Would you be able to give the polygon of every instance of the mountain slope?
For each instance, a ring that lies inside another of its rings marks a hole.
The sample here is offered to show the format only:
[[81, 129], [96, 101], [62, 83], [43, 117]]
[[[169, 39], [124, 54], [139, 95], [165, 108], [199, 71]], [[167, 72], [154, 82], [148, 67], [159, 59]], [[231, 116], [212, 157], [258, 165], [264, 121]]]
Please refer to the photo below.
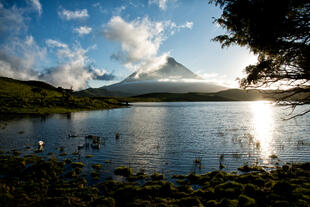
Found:
[[187, 79], [192, 79], [203, 80], [201, 77], [195, 74], [187, 68], [181, 64], [175, 61], [172, 57], [168, 57], [167, 59], [167, 63], [163, 65], [157, 70], [150, 72], [139, 72], [141, 73], [135, 72], [133, 73], [120, 83], [125, 83], [139, 81], [155, 80], [164, 79], [172, 79], [176, 80]]
[[145, 94], [150, 93], [178, 93], [201, 92], [205, 93], [210, 92], [215, 92], [227, 89], [225, 87], [213, 84], [208, 83], [201, 81], [193, 82], [175, 81], [164, 81], [151, 80], [147, 81], [137, 81], [125, 83], [120, 83], [104, 87], [107, 91], [114, 92], [121, 92], [128, 95], [126, 96], [133, 96]]
[[[93, 94], [102, 95], [108, 94], [114, 96], [121, 96], [126, 97], [140, 95], [150, 93], [177, 93], [200, 92], [204, 93], [211, 92], [215, 92], [227, 89], [227, 88], [222, 86], [211, 83], [205, 82], [201, 77], [197, 75], [181, 64], [176, 61], [171, 57], [168, 57], [166, 63], [157, 70], [149, 72], [135, 72], [122, 81], [118, 83], [109, 86], [105, 86], [98, 89], [93, 89], [91, 89]], [[88, 89], [79, 93], [79, 95], [85, 95], [91, 91]], [[93, 91], [97, 90], [97, 92]]]

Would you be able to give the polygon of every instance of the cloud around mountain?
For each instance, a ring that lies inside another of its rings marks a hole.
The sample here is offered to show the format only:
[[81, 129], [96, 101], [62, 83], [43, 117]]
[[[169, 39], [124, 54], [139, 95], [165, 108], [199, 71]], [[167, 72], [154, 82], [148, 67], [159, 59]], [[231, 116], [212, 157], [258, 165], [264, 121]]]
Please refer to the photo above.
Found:
[[148, 17], [138, 18], [132, 21], [127, 21], [119, 16], [113, 16], [110, 20], [104, 27], [102, 33], [106, 39], [119, 43], [122, 49], [110, 57], [120, 62], [129, 69], [138, 73], [149, 72], [157, 70], [162, 65], [166, 63], [167, 58], [169, 55], [169, 51], [159, 54], [158, 52], [161, 45], [169, 36], [173, 35], [176, 31], [180, 31], [182, 29], [191, 29], [194, 23], [190, 22], [187, 22], [183, 25], [178, 25], [171, 21], [151, 21]]
[[161, 65], [157, 70], [148, 72], [134, 72], [124, 80], [116, 84], [111, 85], [103, 87], [97, 90], [97, 94], [103, 93], [107, 93], [116, 95], [120, 94], [123, 96], [133, 96], [145, 94], [150, 93], [177, 93], [200, 92], [216, 92], [227, 88], [213, 82], [207, 81], [202, 78], [194, 73], [171, 57], [167, 57], [165, 63]]

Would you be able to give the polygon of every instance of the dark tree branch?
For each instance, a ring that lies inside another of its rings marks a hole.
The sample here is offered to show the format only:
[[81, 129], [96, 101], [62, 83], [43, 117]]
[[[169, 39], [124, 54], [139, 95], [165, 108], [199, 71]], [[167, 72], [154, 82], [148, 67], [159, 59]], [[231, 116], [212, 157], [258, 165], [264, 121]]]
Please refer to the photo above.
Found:
[[[310, 86], [310, 5], [309, 0], [283, 0], [279, 1], [271, 0], [210, 0], [210, 3], [220, 7], [223, 11], [222, 15], [214, 21], [227, 31], [226, 34], [217, 36], [212, 40], [220, 42], [222, 47], [227, 47], [235, 44], [248, 47], [254, 54], [258, 54], [258, 61], [256, 65], [249, 65], [244, 70], [247, 76], [239, 81], [241, 87], [245, 89], [276, 86], [280, 89], [275, 91], [277, 102], [285, 101], [290, 104], [293, 108], [301, 104], [310, 104]], [[289, 90], [280, 90], [283, 86]], [[301, 113], [302, 115], [309, 112]]]

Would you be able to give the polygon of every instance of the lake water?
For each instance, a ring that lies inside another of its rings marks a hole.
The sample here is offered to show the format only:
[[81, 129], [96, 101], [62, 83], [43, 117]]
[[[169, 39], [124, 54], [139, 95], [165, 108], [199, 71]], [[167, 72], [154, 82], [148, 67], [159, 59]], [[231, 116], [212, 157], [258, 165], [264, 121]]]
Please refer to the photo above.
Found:
[[[52, 152], [56, 155], [60, 154], [59, 147], [63, 147], [68, 156], [62, 157], [60, 159], [70, 158], [78, 160], [78, 156], [71, 155], [76, 151], [78, 146], [85, 144], [85, 135], [95, 135], [101, 137], [102, 144], [100, 149], [84, 148], [80, 150], [80, 159], [87, 164], [86, 171], [92, 163], [102, 163], [105, 176], [110, 176], [115, 167], [122, 165], [131, 167], [136, 171], [143, 169], [148, 173], [162, 172], [168, 175], [179, 174], [187, 174], [191, 172], [201, 173], [219, 169], [220, 162], [226, 167], [222, 170], [235, 171], [245, 163], [262, 165], [272, 167], [288, 162], [299, 162], [310, 161], [310, 114], [288, 121], [283, 120], [288, 112], [287, 108], [281, 107], [265, 102], [179, 102], [175, 103], [137, 103], [127, 108], [98, 111], [80, 112], [63, 115], [58, 114], [45, 117], [17, 117], [13, 118], [3, 117], [0, 123], [0, 149], [5, 151], [16, 149], [28, 154], [37, 148], [36, 144], [40, 139], [46, 143], [43, 155]], [[79, 137], [69, 138], [67, 134], [75, 134]], [[201, 160], [201, 165], [193, 163], [195, 159]], [[84, 157], [89, 154], [94, 155], [93, 159]], [[115, 139], [115, 133], [119, 133], [121, 138]], [[24, 150], [26, 146], [32, 147], [28, 152]], [[300, 110], [305, 109], [309, 106], [302, 106]]]

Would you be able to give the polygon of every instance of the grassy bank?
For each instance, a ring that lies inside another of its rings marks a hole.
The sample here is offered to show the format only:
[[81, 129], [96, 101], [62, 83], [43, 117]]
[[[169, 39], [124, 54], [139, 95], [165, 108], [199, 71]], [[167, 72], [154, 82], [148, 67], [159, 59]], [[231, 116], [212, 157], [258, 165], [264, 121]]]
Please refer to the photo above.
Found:
[[[147, 175], [142, 172], [135, 173], [127, 167], [120, 167], [115, 169], [114, 173], [124, 178], [122, 182], [110, 179], [95, 185], [87, 184], [86, 175], [81, 173], [84, 164], [80, 162], [75, 162], [69, 159], [58, 160], [52, 155], [46, 158], [35, 155], [20, 156], [16, 150], [0, 155], [0, 206], [126, 206], [309, 206], [310, 200], [310, 163], [285, 165], [269, 172], [257, 167], [253, 168], [246, 166], [239, 169], [247, 172], [243, 174], [232, 174], [221, 171], [210, 172], [202, 175], [191, 174], [187, 175], [176, 175], [169, 180], [160, 174]], [[101, 164], [94, 164], [90, 173], [93, 179], [98, 179], [103, 171]]]
[[109, 109], [119, 107], [122, 105], [118, 99], [101, 97], [100, 98], [82, 97], [77, 97], [73, 95], [73, 91], [69, 89], [57, 88], [44, 82], [36, 81], [21, 81], [8, 78], [0, 77], [0, 113], [21, 114], [39, 114], [62, 113], [72, 112], [84, 110], [88, 110]]

